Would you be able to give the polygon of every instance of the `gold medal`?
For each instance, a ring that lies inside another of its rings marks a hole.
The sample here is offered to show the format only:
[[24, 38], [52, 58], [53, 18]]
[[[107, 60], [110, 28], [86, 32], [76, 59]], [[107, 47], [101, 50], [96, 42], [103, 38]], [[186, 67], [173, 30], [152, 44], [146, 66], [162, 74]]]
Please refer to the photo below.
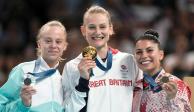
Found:
[[160, 82], [165, 83], [169, 82], [169, 77], [167, 76], [163, 76], [160, 80]]
[[84, 57], [88, 57], [92, 59], [93, 61], [95, 59], [97, 55], [97, 51], [96, 48], [91, 46], [88, 46], [84, 48], [82, 52], [82, 56]]

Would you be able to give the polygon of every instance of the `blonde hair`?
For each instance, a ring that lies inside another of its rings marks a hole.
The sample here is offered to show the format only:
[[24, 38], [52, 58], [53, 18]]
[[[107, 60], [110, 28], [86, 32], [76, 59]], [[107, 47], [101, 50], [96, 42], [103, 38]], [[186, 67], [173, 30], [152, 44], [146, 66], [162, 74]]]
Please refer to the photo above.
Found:
[[[42, 36], [42, 32], [46, 31], [47, 29], [51, 27], [56, 26], [60, 28], [61, 28], [61, 29], [64, 33], [65, 36], [64, 36], [66, 40], [67, 33], [66, 30], [64, 26], [61, 22], [56, 20], [51, 20], [53, 21], [50, 21], [43, 25], [40, 29], [36, 38], [37, 42], [38, 41], [40, 40]], [[37, 49], [37, 56], [40, 56], [41, 55], [41, 51], [38, 47]], [[59, 57], [59, 61], [65, 60], [63, 58]]]
[[105, 14], [107, 16], [109, 23], [110, 26], [112, 26], [111, 17], [109, 12], [102, 7], [97, 5], [95, 5], [91, 6], [84, 14], [83, 19], [83, 24], [85, 24], [85, 21], [87, 17], [91, 14]]
[[55, 26], [57, 26], [61, 28], [62, 30], [62, 32], [63, 30], [66, 38], [67, 34], [67, 33], [65, 28], [63, 24], [60, 22], [56, 20], [52, 20], [54, 21], [50, 21], [43, 25], [40, 29], [37, 36], [37, 42], [41, 37], [41, 33], [43, 32], [50, 27]]

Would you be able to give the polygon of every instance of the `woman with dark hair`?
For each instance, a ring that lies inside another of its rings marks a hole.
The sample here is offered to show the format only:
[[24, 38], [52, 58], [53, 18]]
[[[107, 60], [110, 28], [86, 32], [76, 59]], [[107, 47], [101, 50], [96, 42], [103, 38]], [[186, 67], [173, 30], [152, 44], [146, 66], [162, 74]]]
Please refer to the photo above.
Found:
[[[138, 65], [140, 69], [142, 69], [144, 74], [143, 83], [143, 90], [140, 89], [135, 92], [134, 99], [134, 104], [138, 98], [140, 102], [140, 106], [138, 111], [145, 112], [190, 112], [192, 111], [191, 107], [190, 102], [191, 93], [189, 87], [181, 80], [175, 76], [170, 74], [166, 73], [162, 66], [161, 61], [163, 60], [164, 54], [164, 53], [160, 45], [159, 37], [158, 33], [152, 30], [149, 30], [144, 33], [144, 35], [137, 39], [135, 43], [135, 57]], [[134, 105], [134, 108], [137, 108], [137, 105]]]

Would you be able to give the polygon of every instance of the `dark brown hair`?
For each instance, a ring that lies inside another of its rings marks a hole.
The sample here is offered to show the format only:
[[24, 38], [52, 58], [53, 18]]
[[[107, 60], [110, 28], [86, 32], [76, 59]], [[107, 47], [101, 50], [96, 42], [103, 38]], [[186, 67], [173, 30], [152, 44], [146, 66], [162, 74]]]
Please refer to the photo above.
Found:
[[159, 45], [158, 46], [158, 47], [161, 51], [162, 48], [159, 40], [159, 36], [158, 32], [155, 31], [151, 29], [146, 31], [145, 32], [143, 35], [136, 39], [135, 44], [139, 41], [142, 40], [150, 40]]

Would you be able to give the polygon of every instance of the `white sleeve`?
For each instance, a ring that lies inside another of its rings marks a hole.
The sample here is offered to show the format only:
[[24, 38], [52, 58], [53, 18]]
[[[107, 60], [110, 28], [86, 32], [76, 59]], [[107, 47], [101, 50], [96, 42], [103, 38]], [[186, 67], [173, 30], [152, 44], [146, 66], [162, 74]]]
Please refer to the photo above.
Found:
[[139, 68], [135, 59], [133, 55], [132, 57], [132, 64], [134, 65], [132, 65], [134, 69], [133, 68], [134, 72], [135, 75], [134, 78], [135, 84], [134, 82], [134, 87], [139, 87], [137, 88], [143, 89], [142, 81], [143, 77], [143, 71]]
[[68, 103], [65, 104], [65, 112], [79, 112], [86, 104], [84, 98], [85, 96], [86, 98], [86, 93], [80, 92], [79, 92], [75, 90], [76, 91], [72, 93], [70, 98], [68, 102]]
[[80, 77], [79, 72], [77, 66], [78, 65], [73, 63], [67, 62], [65, 66], [63, 71], [62, 78], [62, 83], [64, 95], [64, 102], [65, 112], [78, 112], [84, 107], [86, 103], [84, 99], [86, 97], [86, 93], [77, 91], [75, 88], [76, 85], [78, 85], [78, 82]]
[[134, 79], [133, 77], [134, 83], [134, 91], [132, 107], [132, 112], [139, 112], [141, 99], [142, 96], [143, 86], [142, 82], [143, 78], [143, 72], [137, 65], [137, 63], [134, 57], [135, 56], [132, 56], [131, 65], [133, 69], [132, 69], [134, 72]]

